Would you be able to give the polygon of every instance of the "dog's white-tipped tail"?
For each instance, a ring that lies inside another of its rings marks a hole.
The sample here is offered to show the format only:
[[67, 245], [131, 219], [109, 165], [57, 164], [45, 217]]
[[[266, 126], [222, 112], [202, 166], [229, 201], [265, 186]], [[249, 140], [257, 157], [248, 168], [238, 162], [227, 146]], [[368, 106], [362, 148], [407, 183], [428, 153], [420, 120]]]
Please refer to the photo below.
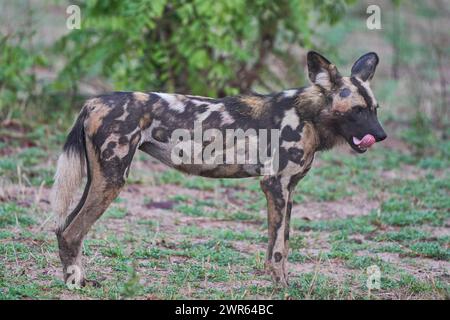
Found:
[[81, 184], [84, 173], [85, 159], [84, 154], [69, 151], [65, 151], [60, 156], [58, 160], [56, 173], [54, 179], [54, 183], [51, 194], [51, 200], [52, 208], [56, 219], [57, 227], [60, 231], [64, 228], [67, 216], [70, 215], [68, 211], [76, 192]]
[[51, 200], [52, 208], [57, 220], [57, 231], [63, 231], [69, 214], [68, 210], [76, 192], [82, 181], [86, 165], [86, 155], [84, 126], [84, 122], [88, 115], [87, 110], [83, 108], [69, 133], [63, 149], [63, 152], [59, 158], [57, 164], [57, 168], [54, 180], [54, 183], [51, 195]]

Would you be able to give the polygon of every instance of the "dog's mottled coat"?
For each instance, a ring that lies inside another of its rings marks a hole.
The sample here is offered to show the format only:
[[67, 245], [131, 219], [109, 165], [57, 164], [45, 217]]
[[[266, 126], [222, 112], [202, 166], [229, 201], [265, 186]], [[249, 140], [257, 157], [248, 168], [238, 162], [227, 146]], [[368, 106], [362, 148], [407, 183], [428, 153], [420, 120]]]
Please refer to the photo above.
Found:
[[[307, 60], [311, 86], [265, 95], [255, 94], [235, 96], [218, 99], [197, 96], [151, 92], [116, 92], [87, 100], [70, 133], [59, 161], [55, 181], [53, 207], [59, 219], [57, 234], [65, 280], [69, 280], [68, 266], [76, 266], [81, 270], [81, 251], [82, 241], [91, 227], [117, 196], [124, 185], [136, 149], [146, 152], [166, 164], [186, 173], [215, 178], [238, 178], [260, 176], [263, 164], [259, 162], [251, 164], [174, 164], [170, 157], [175, 141], [170, 140], [175, 129], [193, 130], [195, 121], [201, 121], [203, 130], [215, 129], [224, 134], [229, 129], [242, 130], [279, 129], [279, 168], [274, 174], [262, 176], [261, 187], [267, 199], [269, 239], [266, 261], [266, 266], [277, 282], [287, 285], [286, 263], [288, 254], [289, 226], [294, 188], [311, 168], [315, 152], [329, 149], [341, 141], [347, 141], [356, 152], [366, 151], [352, 142], [353, 137], [360, 139], [366, 134], [371, 134], [379, 141], [383, 140], [386, 136], [376, 117], [377, 103], [368, 85], [378, 62], [377, 54], [371, 53], [364, 55], [353, 65], [351, 77], [342, 77], [336, 67], [318, 53], [310, 52]], [[87, 173], [87, 184], [81, 200], [70, 214], [68, 210], [75, 186], [80, 183], [83, 170]]]

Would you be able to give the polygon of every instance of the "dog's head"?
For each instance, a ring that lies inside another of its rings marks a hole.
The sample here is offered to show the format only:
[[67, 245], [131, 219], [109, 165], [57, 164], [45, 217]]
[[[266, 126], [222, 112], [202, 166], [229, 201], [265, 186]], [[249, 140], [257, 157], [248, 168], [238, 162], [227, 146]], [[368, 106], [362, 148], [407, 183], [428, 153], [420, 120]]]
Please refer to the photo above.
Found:
[[333, 120], [332, 124], [336, 133], [343, 137], [354, 150], [359, 153], [363, 153], [376, 142], [384, 140], [387, 136], [377, 118], [377, 112], [378, 104], [370, 87], [370, 81], [374, 74], [379, 60], [377, 54], [373, 52], [361, 56], [354, 64], [352, 68], [350, 77], [343, 77], [334, 65], [324, 57], [316, 52], [310, 51], [307, 56], [307, 61], [309, 77], [313, 83], [321, 88], [327, 98], [327, 107], [325, 111], [331, 116]]

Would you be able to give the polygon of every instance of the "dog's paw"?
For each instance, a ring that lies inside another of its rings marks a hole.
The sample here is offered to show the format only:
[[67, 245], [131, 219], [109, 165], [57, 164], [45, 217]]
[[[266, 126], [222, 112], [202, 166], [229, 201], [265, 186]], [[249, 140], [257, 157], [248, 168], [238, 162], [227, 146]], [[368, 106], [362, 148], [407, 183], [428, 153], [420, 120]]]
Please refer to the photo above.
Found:
[[265, 266], [266, 272], [270, 274], [272, 277], [274, 283], [280, 285], [284, 287], [288, 287], [289, 285], [287, 273], [285, 269], [282, 264], [277, 264], [273, 263], [270, 261], [266, 261]]

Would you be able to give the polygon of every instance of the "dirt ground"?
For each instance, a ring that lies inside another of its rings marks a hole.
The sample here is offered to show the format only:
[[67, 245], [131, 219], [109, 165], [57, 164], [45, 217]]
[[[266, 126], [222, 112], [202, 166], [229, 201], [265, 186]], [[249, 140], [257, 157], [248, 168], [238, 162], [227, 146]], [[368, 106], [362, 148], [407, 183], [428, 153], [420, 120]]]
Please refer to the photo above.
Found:
[[[432, 171], [396, 162], [379, 170], [365, 182], [363, 178], [374, 168], [365, 168], [368, 159], [359, 159], [344, 147], [319, 157], [310, 177], [301, 182], [292, 212], [290, 272], [290, 288], [284, 289], [273, 285], [263, 269], [267, 238], [265, 201], [256, 179], [230, 180], [213, 180], [187, 176], [168, 169], [147, 156], [139, 155], [133, 163], [129, 182], [118, 198], [89, 234], [84, 247], [84, 260], [88, 276], [102, 284], [100, 288], [88, 287], [73, 291], [67, 289], [61, 279], [61, 271], [53, 229], [54, 225], [49, 203], [50, 188], [43, 178], [41, 183], [31, 182], [30, 176], [43, 174], [39, 171], [43, 164], [54, 163], [57, 154], [46, 155], [16, 181], [3, 179], [0, 195], [1, 213], [0, 227], [1, 261], [0, 296], [4, 298], [55, 298], [59, 299], [124, 298], [147, 299], [178, 298], [360, 299], [420, 299], [425, 298], [440, 299], [449, 297], [449, 236], [450, 224], [448, 202], [444, 199], [431, 212], [422, 209], [429, 208], [437, 190], [448, 197], [448, 184], [431, 175]], [[366, 282], [368, 278], [367, 268], [373, 264], [381, 269], [381, 289], [368, 291]], [[393, 148], [370, 150], [378, 156], [370, 166], [375, 167], [381, 162], [388, 162]], [[423, 185], [423, 189], [410, 191], [401, 190], [411, 184], [422, 184], [430, 179], [446, 186]], [[8, 151], [12, 157], [24, 151], [22, 147]], [[403, 191], [398, 194], [391, 192], [394, 187]], [[448, 176], [448, 170], [440, 170], [441, 175]], [[417, 212], [408, 217], [408, 211]]]

